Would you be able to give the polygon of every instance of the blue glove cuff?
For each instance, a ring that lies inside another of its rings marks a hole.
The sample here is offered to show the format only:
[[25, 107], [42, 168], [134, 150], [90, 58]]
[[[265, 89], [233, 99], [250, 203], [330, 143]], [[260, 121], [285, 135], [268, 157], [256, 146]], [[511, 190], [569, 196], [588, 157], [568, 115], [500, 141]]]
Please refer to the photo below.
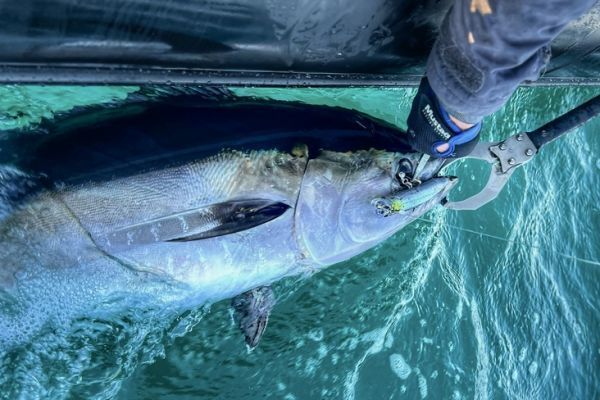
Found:
[[[440, 114], [444, 120], [444, 123], [456, 134], [447, 141], [448, 142], [440, 141], [435, 142], [432, 146], [432, 153], [441, 158], [449, 158], [454, 152], [456, 146], [466, 143], [472, 140], [477, 136], [481, 129], [482, 123], [480, 122], [468, 129], [463, 131], [453, 122], [447, 112], [439, 102], [437, 101]], [[448, 144], [449, 148], [444, 152], [438, 152], [436, 148], [444, 144]]]

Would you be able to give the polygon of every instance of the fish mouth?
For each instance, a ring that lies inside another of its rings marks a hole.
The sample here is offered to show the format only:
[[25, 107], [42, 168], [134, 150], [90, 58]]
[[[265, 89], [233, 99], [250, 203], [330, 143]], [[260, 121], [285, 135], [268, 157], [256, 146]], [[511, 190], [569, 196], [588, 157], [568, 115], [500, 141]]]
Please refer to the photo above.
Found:
[[441, 204], [458, 181], [458, 178], [453, 176], [434, 177], [416, 186], [398, 191], [383, 197], [378, 197], [372, 200], [371, 204], [375, 209], [376, 213], [381, 216], [386, 217], [397, 214], [410, 214], [417, 210], [428, 209], [437, 204]]
[[448, 180], [446, 187], [443, 192], [447, 193], [446, 194], [450, 191], [458, 184], [459, 180], [460, 179], [456, 176], [446, 176], [445, 178], [449, 179]]
[[445, 188], [444, 189], [441, 193], [442, 195], [440, 199], [440, 205], [444, 206], [446, 204], [449, 202], [448, 195], [453, 188], [458, 184], [459, 178], [455, 176], [446, 176], [447, 179], [448, 177], [448, 182]]

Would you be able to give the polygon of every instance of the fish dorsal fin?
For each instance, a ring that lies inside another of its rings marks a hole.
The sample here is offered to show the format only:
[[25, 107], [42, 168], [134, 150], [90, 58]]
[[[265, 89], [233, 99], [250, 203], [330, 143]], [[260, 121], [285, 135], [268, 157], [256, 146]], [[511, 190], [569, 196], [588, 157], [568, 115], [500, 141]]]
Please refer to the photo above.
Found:
[[265, 199], [242, 199], [218, 203], [154, 219], [150, 221], [120, 228], [105, 236], [112, 245], [140, 245], [161, 242], [182, 242], [205, 239], [226, 235], [246, 230], [268, 222], [282, 215], [290, 206], [284, 203]]
[[275, 303], [275, 299], [272, 289], [268, 286], [261, 286], [239, 295], [232, 300], [232, 305], [234, 309], [236, 322], [244, 335], [246, 344], [252, 349], [257, 346], [267, 326], [270, 313]]

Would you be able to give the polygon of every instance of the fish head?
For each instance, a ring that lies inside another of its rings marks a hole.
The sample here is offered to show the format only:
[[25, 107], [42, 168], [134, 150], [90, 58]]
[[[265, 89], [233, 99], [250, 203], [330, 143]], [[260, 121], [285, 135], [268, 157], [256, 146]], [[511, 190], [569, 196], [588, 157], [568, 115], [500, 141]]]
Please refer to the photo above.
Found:
[[307, 257], [321, 265], [325, 266], [346, 260], [380, 243], [440, 203], [447, 195], [456, 182], [455, 177], [433, 177], [442, 164], [435, 160], [432, 165], [425, 169], [423, 183], [410, 189], [403, 186], [398, 178], [398, 171], [401, 160], [410, 160], [413, 165], [417, 160], [418, 154], [404, 154], [370, 150], [352, 153], [323, 152], [320, 156], [309, 161], [302, 184], [296, 209], [295, 222], [298, 239]]

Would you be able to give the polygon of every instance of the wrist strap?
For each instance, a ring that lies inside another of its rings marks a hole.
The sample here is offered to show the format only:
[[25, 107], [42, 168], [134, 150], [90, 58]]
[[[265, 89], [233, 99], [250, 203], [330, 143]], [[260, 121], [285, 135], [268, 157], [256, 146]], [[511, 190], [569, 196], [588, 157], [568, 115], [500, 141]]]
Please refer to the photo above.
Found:
[[[450, 157], [454, 152], [456, 146], [466, 143], [474, 139], [481, 129], [482, 123], [480, 122], [465, 130], [460, 129], [451, 119], [448, 113], [441, 104], [437, 101], [438, 108], [445, 124], [455, 133], [447, 142], [443, 141], [435, 142], [432, 146], [432, 152], [442, 158]], [[448, 144], [449, 148], [444, 152], [438, 152], [436, 148], [444, 144]]]

